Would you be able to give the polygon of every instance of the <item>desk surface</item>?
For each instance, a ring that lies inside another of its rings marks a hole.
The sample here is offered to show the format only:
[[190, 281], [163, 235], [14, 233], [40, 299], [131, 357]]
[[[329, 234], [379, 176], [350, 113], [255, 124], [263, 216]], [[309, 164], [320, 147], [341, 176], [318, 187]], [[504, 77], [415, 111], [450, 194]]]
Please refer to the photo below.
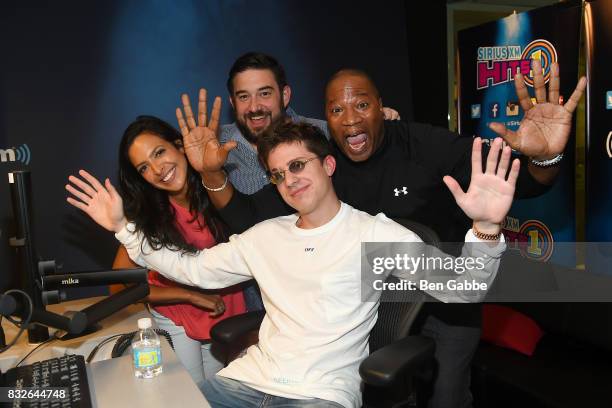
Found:
[[202, 408], [210, 406], [203, 396], [166, 341], [162, 340], [163, 373], [153, 379], [139, 379], [134, 376], [132, 359], [131, 355], [97, 362], [90, 364], [90, 390], [93, 390], [92, 398], [98, 408], [139, 407], [145, 408], [160, 407]]
[[[139, 379], [134, 376], [132, 356], [128, 355], [118, 358], [110, 359], [110, 351], [114, 345], [113, 341], [109, 342], [109, 346], [98, 352], [93, 362], [88, 365], [88, 379], [94, 407], [103, 408], [116, 408], [123, 407], [146, 408], [176, 406], [183, 408], [206, 408], [210, 406], [176, 356], [166, 341], [162, 338], [162, 351], [163, 373], [154, 379]], [[43, 346], [29, 357], [23, 364], [27, 364], [67, 354], [80, 354], [86, 357], [100, 341], [112, 335], [137, 330], [137, 319], [151, 316], [142, 304], [134, 304], [101, 321], [102, 329], [82, 337], [65, 341], [55, 340]], [[0, 355], [0, 366], [3, 371], [13, 366], [38, 345], [28, 343], [26, 331], [11, 349]], [[47, 309], [57, 313], [63, 313], [68, 310], [80, 310], [103, 298], [81, 299], [50, 306]], [[16, 328], [4, 320], [1, 324], [5, 330], [7, 341], [11, 340], [17, 332]]]

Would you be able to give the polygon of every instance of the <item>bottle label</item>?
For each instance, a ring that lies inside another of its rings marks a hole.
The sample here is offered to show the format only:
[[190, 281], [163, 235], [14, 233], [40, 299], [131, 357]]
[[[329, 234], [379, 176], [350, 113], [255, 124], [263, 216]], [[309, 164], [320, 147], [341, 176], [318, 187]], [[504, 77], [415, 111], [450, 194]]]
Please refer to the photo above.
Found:
[[134, 351], [134, 363], [136, 368], [144, 368], [154, 366], [161, 364], [161, 352], [159, 347], [147, 347], [135, 350]]

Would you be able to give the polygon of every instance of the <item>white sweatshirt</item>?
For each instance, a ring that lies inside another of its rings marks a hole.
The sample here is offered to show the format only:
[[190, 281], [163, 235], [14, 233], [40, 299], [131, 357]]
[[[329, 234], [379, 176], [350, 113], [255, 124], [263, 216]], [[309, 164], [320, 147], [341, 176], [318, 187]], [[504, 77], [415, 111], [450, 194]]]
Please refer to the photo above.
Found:
[[[219, 375], [237, 380], [253, 388], [269, 394], [296, 399], [317, 398], [334, 401], [346, 407], [361, 407], [359, 365], [369, 354], [368, 342], [369, 334], [376, 321], [380, 292], [362, 293], [360, 258], [361, 242], [420, 242], [418, 236], [381, 214], [374, 217], [343, 203], [339, 211], [331, 221], [320, 227], [312, 229], [301, 229], [296, 226], [297, 214], [267, 220], [238, 235], [233, 235], [228, 242], [204, 250], [193, 256], [166, 249], [153, 251], [141, 234], [134, 234], [131, 223], [116, 235], [136, 263], [155, 270], [178, 282], [210, 289], [227, 287], [255, 277], [260, 288], [266, 313], [259, 332], [259, 343], [250, 347], [245, 355], [220, 371]], [[486, 256], [487, 263], [476, 280], [490, 284], [495, 276], [505, 244], [501, 243], [495, 248], [486, 247], [478, 256]], [[467, 301], [461, 294], [446, 290], [428, 293], [445, 301]], [[479, 242], [469, 230], [465, 240]], [[408, 279], [414, 276], [392, 272]]]

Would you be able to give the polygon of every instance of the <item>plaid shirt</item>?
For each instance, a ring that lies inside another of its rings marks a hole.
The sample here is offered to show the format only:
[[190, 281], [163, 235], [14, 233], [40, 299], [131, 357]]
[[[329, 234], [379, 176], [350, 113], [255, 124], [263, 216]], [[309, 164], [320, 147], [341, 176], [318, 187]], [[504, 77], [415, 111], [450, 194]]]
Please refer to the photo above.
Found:
[[[269, 183], [266, 172], [259, 162], [256, 150], [244, 137], [236, 125], [236, 123], [221, 126], [220, 139], [222, 144], [234, 139], [237, 143], [237, 147], [230, 152], [224, 168], [228, 174], [229, 180], [238, 191], [247, 194], [252, 194], [258, 191]], [[326, 121], [303, 117], [296, 114], [291, 108], [287, 108], [286, 113], [294, 122], [304, 122], [309, 123], [320, 128], [329, 140], [329, 135]]]

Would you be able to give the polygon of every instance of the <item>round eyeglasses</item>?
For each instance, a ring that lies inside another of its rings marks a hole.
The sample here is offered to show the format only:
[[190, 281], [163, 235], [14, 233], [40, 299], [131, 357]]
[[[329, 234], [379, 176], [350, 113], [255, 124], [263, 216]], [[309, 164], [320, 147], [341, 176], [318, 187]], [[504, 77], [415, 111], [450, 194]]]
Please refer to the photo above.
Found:
[[[288, 171], [294, 174], [300, 173], [305, 167], [307, 163], [318, 158], [318, 156], [307, 159], [297, 159], [290, 162], [288, 166]], [[273, 172], [268, 172], [268, 176], [271, 183], [278, 184], [282, 183], [285, 177], [285, 170], [277, 170]]]

